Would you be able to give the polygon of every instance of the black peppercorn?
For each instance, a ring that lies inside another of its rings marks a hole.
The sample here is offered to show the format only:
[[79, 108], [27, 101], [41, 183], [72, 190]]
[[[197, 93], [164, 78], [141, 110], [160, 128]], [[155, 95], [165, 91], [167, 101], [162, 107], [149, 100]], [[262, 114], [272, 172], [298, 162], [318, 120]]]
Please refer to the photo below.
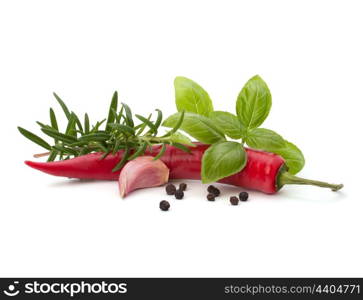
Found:
[[250, 195], [246, 192], [241, 192], [240, 191], [239, 196], [240, 201], [247, 201], [249, 196]]
[[185, 191], [187, 188], [187, 184], [186, 183], [182, 183], [179, 185], [179, 189], [183, 191]]
[[239, 201], [239, 200], [236, 196], [232, 196], [231, 198], [230, 196], [230, 203], [233, 205], [238, 205]]
[[220, 194], [220, 190], [212, 185], [210, 185], [209, 187], [208, 185], [207, 191], [212, 194], [214, 194], [217, 198]]
[[163, 211], [168, 211], [170, 207], [170, 203], [167, 201], [166, 200], [162, 200], [159, 205], [160, 209]]
[[169, 195], [174, 195], [176, 191], [176, 188], [173, 184], [169, 183], [168, 185], [167, 183], [165, 190], [166, 188], [166, 193]]
[[211, 193], [210, 192], [207, 196], [207, 200], [210, 201], [215, 201], [215, 195]]
[[178, 189], [179, 190], [176, 190], [175, 194], [175, 198], [178, 199], [182, 199], [184, 196], [184, 192], [182, 190]]

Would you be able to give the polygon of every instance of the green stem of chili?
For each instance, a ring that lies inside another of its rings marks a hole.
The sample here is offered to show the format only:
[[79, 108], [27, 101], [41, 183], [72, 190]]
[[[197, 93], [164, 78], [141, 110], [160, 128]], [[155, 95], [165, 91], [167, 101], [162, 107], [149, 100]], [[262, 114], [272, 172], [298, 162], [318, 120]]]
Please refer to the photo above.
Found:
[[343, 188], [343, 184], [332, 184], [325, 182], [314, 180], [307, 179], [295, 176], [284, 170], [281, 170], [283, 171], [279, 174], [278, 181], [278, 186], [281, 187], [286, 184], [310, 185], [326, 188], [330, 188], [333, 191], [337, 191]]

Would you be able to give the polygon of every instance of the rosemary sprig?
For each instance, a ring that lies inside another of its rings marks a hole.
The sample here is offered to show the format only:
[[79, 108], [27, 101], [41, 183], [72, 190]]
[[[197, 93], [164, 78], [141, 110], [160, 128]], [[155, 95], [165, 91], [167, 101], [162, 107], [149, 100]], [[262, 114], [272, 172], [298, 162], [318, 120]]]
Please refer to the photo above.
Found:
[[[119, 108], [118, 97], [118, 93], [114, 91], [106, 118], [91, 125], [89, 115], [85, 112], [82, 124], [76, 113], [70, 110], [62, 99], [55, 92], [53, 94], [60, 106], [67, 120], [67, 124], [66, 128], [62, 133], [55, 112], [51, 107], [49, 111], [50, 125], [39, 122], [37, 123], [44, 134], [53, 139], [54, 145], [50, 144], [40, 137], [33, 133], [21, 127], [18, 127], [19, 132], [28, 139], [49, 151], [48, 156], [48, 161], [53, 161], [57, 159], [64, 160], [94, 152], [103, 152], [103, 158], [110, 154], [116, 154], [119, 150], [124, 150], [124, 154], [122, 158], [114, 168], [113, 171], [119, 170], [126, 162], [144, 154], [148, 147], [157, 144], [162, 144], [159, 153], [154, 157], [158, 160], [164, 153], [168, 144], [172, 145], [185, 151], [190, 149], [183, 144], [193, 145], [188, 137], [177, 131], [183, 122], [184, 112], [182, 112], [176, 126], [162, 135], [158, 136], [163, 117], [162, 112], [156, 108], [156, 116], [154, 121], [151, 113], [147, 118], [137, 114], [133, 115], [129, 106], [125, 103], [121, 103]], [[134, 115], [140, 123], [136, 124], [134, 120]]]

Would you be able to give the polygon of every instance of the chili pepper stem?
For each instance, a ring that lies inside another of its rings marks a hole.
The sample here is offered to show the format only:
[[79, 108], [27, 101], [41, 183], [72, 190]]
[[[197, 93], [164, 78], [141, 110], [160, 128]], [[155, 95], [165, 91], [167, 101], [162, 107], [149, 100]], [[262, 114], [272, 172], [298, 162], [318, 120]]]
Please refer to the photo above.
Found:
[[341, 184], [330, 184], [325, 182], [307, 179], [299, 177], [298, 177], [287, 172], [283, 172], [280, 174], [279, 181], [279, 185], [282, 186], [286, 184], [290, 184], [309, 185], [318, 186], [320, 187], [329, 188], [333, 191], [337, 191], [341, 189], [345, 185]]

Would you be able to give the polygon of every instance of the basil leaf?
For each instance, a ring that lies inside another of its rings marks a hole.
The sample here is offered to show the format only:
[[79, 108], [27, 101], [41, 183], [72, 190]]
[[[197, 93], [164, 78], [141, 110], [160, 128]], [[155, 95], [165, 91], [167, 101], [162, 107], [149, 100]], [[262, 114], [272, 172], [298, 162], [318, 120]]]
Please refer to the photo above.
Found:
[[207, 149], [204, 154], [202, 160], [202, 170], [201, 174], [203, 183], [210, 183], [234, 174], [240, 171], [245, 167], [247, 160], [246, 154], [245, 150], [240, 143], [229, 141], [225, 141], [218, 143], [214, 144]]
[[191, 140], [185, 135], [179, 132], [175, 132], [175, 133], [168, 137], [167, 136], [167, 140], [171, 142], [172, 143], [178, 143], [190, 146], [195, 147], [195, 143], [194, 145]]
[[187, 78], [183, 77], [176, 77], [174, 81], [175, 93], [177, 110], [180, 111], [185, 110], [186, 112], [190, 112], [202, 115], [207, 116], [213, 111], [213, 105], [211, 100], [207, 92], [199, 85], [195, 82]]
[[214, 111], [209, 116], [218, 127], [219, 128], [223, 129], [223, 132], [229, 137], [234, 139], [238, 139], [242, 138], [244, 131], [245, 130], [243, 125], [242, 124], [236, 116], [228, 112], [220, 111]]
[[242, 123], [246, 128], [251, 129], [259, 127], [264, 121], [268, 115], [272, 104], [271, 95], [269, 89], [267, 85], [262, 79], [262, 78], [257, 75], [249, 80], [245, 85], [239, 94], [237, 100], [236, 105], [236, 109], [237, 115]]
[[[211, 144], [221, 141], [225, 140], [225, 136], [214, 126], [213, 121], [208, 118], [204, 116], [193, 113], [187, 112], [184, 115], [184, 119], [181, 125], [180, 129], [184, 131], [202, 143]], [[176, 113], [167, 118], [163, 123], [163, 126], [168, 127], [174, 127], [177, 123], [180, 118], [180, 113]]]
[[305, 164], [305, 160], [303, 155], [301, 151], [297, 146], [292, 143], [285, 140], [285, 147], [274, 151], [274, 153], [278, 154], [284, 158], [285, 162], [288, 167], [289, 173], [294, 174], [295, 174], [302, 170]]
[[285, 141], [280, 135], [273, 131], [268, 129], [260, 128], [256, 128], [249, 131], [248, 130], [248, 135], [246, 139], [247, 144], [251, 147], [257, 149], [273, 152], [274, 152], [274, 150], [280, 149], [285, 147]]

